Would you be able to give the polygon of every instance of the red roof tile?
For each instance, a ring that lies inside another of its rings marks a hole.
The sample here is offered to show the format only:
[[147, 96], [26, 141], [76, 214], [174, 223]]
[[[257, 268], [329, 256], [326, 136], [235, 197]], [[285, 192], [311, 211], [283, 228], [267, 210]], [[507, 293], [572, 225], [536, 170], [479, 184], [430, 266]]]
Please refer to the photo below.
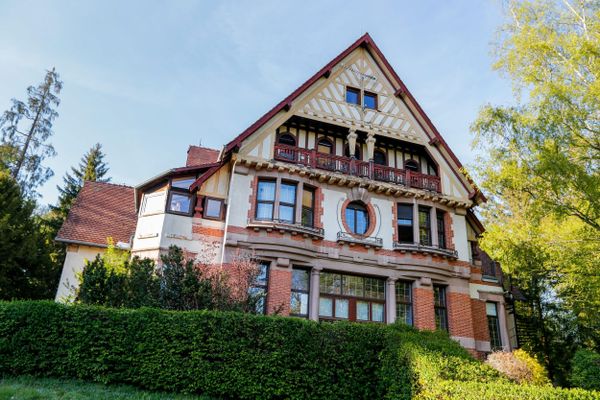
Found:
[[195, 166], [216, 162], [218, 158], [220, 151], [218, 150], [204, 147], [194, 146], [189, 146], [187, 156], [186, 167]]
[[67, 218], [57, 235], [56, 240], [61, 241], [87, 243], [107, 246], [107, 238], [112, 237], [115, 244], [119, 242], [129, 243], [135, 231], [137, 218], [134, 202], [134, 191], [132, 187], [108, 183], [87, 181], [79, 193], [70, 210]]

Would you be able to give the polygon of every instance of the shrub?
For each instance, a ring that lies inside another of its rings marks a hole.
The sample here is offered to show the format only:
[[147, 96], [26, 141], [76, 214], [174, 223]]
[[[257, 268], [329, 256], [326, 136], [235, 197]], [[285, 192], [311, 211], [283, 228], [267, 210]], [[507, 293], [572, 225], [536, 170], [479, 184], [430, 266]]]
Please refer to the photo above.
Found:
[[520, 383], [527, 383], [535, 385], [546, 385], [550, 384], [545, 368], [534, 358], [523, 350], [519, 349], [512, 352], [494, 352], [488, 356], [486, 363], [506, 376], [513, 381]]
[[570, 379], [571, 385], [578, 387], [591, 390], [600, 390], [600, 354], [587, 349], [580, 349], [576, 352], [572, 362], [572, 369]]

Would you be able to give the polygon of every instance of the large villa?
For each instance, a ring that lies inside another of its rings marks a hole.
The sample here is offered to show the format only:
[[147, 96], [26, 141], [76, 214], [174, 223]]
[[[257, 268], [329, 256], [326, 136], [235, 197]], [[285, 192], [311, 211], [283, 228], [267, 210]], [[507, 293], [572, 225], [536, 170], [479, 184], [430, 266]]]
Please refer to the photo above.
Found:
[[183, 248], [188, 256], [210, 263], [227, 265], [239, 252], [252, 252], [262, 270], [255, 287], [267, 293], [263, 311], [319, 321], [345, 320], [361, 322], [392, 323], [399, 320], [422, 329], [443, 329], [476, 356], [495, 350], [517, 347], [513, 315], [508, 311], [500, 268], [478, 248], [478, 238], [484, 229], [472, 209], [486, 199], [465, 174], [460, 162], [369, 35], [365, 34], [259, 119], [219, 150], [190, 146], [185, 165], [168, 170], [134, 187], [104, 183], [86, 182], [56, 240], [67, 243], [67, 253], [56, 300], [68, 298], [86, 261], [105, 250], [109, 237], [132, 254], [156, 259], [173, 244]]

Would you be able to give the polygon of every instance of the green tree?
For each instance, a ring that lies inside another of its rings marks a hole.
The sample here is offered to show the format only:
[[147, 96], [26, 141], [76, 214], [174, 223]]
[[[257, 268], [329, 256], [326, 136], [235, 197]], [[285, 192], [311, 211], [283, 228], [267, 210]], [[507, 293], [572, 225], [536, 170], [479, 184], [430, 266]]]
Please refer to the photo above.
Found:
[[562, 354], [568, 347], [564, 345], [580, 342], [593, 347], [600, 346], [600, 104], [600, 1], [580, 1], [576, 3], [555, 0], [521, 1], [511, 0], [506, 3], [508, 21], [500, 30], [494, 67], [513, 82], [516, 103], [505, 106], [485, 105], [472, 127], [476, 135], [474, 145], [485, 155], [477, 161], [476, 172], [490, 200], [482, 212], [487, 224], [487, 230], [481, 242], [482, 248], [497, 260], [528, 297], [528, 315], [539, 342], [529, 344], [547, 361], [550, 375], [557, 381], [564, 381], [569, 359]]
[[34, 215], [35, 203], [24, 196], [19, 186], [8, 170], [0, 170], [0, 299], [6, 300], [15, 299], [31, 299], [52, 298], [55, 292], [58, 270], [51, 261], [40, 230], [39, 221]]
[[54, 156], [56, 154], [52, 145], [47, 142], [53, 133], [52, 128], [53, 122], [58, 115], [55, 109], [60, 103], [59, 95], [63, 84], [54, 68], [47, 72], [43, 82], [36, 86], [30, 86], [27, 90], [28, 97], [25, 102], [12, 98], [12, 107], [0, 116], [0, 131], [2, 135], [2, 141], [0, 145], [0, 155], [2, 159], [2, 164], [8, 167], [12, 176], [19, 184], [23, 192], [28, 196], [33, 196], [37, 188], [53, 175], [52, 169], [41, 165], [45, 158]]

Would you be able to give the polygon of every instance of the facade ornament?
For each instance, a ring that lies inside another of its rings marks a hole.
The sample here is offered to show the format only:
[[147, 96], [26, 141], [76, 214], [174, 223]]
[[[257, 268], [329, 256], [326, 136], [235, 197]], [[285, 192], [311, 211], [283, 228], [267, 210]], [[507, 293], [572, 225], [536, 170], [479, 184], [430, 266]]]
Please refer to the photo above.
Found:
[[349, 153], [352, 158], [355, 158], [355, 154], [357, 135], [355, 128], [350, 128], [349, 132], [347, 136], [348, 143], [349, 149]]
[[373, 160], [374, 156], [374, 152], [375, 146], [376, 141], [374, 132], [370, 131], [366, 140], [367, 150], [368, 156], [368, 160]]

